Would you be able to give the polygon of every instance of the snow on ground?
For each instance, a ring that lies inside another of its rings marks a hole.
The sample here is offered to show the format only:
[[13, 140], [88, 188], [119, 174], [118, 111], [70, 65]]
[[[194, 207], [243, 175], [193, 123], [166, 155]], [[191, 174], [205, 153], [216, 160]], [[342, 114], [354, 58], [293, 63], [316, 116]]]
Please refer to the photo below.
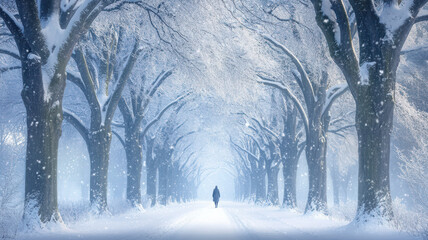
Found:
[[168, 239], [218, 239], [222, 240], [235, 239], [325, 239], [327, 240], [360, 239], [368, 240], [373, 239], [416, 239], [410, 235], [392, 230], [372, 230], [362, 233], [348, 226], [348, 222], [317, 214], [303, 215], [298, 212], [286, 210], [275, 207], [264, 207], [241, 203], [229, 202], [220, 202], [219, 208], [214, 208], [214, 204], [210, 202], [193, 202], [185, 204], [172, 204], [165, 207], [155, 207], [142, 212], [133, 210], [119, 215], [91, 218], [71, 224], [69, 223], [66, 228], [53, 228], [36, 232], [19, 233], [17, 239], [63, 240], [80, 239], [96, 240], [100, 239], [107, 240]]

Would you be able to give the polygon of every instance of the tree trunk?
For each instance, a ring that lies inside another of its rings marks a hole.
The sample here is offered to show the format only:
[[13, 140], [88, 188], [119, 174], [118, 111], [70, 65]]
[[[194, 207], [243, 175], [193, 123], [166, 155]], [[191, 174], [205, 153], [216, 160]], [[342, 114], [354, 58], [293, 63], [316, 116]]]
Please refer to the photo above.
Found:
[[340, 192], [341, 186], [340, 179], [338, 179], [337, 173], [335, 174], [331, 174], [332, 178], [333, 194], [334, 204], [335, 206], [339, 206], [340, 202]]
[[140, 143], [138, 134], [127, 133], [125, 137], [125, 148], [127, 159], [127, 199], [130, 204], [135, 207], [141, 205], [141, 185], [142, 163], [142, 147]]
[[317, 100], [312, 107], [307, 108], [313, 110], [308, 114], [309, 118], [308, 130], [306, 138], [306, 154], [308, 169], [309, 185], [308, 198], [305, 210], [305, 213], [314, 211], [318, 211], [327, 214], [327, 164], [326, 160], [327, 142], [327, 136], [326, 134], [328, 130], [330, 119], [328, 112], [323, 115], [323, 111], [325, 103], [327, 80], [327, 74], [322, 79], [320, 85], [316, 86], [317, 90]]
[[283, 160], [283, 170], [284, 186], [284, 190], [283, 207], [293, 209], [297, 207], [296, 192], [297, 165], [298, 163], [297, 153], [297, 149], [295, 149], [294, 152], [287, 152], [286, 155]]
[[256, 170], [252, 170], [250, 178], [251, 182], [250, 187], [250, 196], [249, 196], [251, 200], [255, 202], [256, 198], [257, 190], [257, 181], [258, 181], [257, 177]]
[[30, 220], [32, 212], [36, 210], [40, 218], [41, 222], [56, 221], [62, 221], [58, 211], [57, 196], [57, 168], [58, 146], [59, 139], [61, 135], [61, 127], [63, 118], [62, 107], [62, 102], [65, 86], [65, 75], [61, 75], [55, 74], [55, 79], [50, 80], [55, 82], [49, 90], [53, 93], [47, 101], [43, 87], [43, 77], [42, 70], [40, 63], [36, 62], [28, 62], [22, 61], [22, 74], [24, 82], [24, 86], [21, 95], [27, 111], [27, 137], [26, 160], [25, 197], [25, 201], [24, 220]]
[[244, 192], [244, 196], [243, 200], [248, 199], [250, 198], [251, 192], [250, 194], [251, 188], [251, 178], [248, 176], [243, 177], [245, 178]]
[[356, 219], [359, 220], [365, 216], [380, 216], [389, 221], [392, 217], [389, 171], [390, 147], [390, 138], [393, 122], [393, 111], [394, 103], [392, 97], [383, 89], [383, 96], [379, 92], [371, 94], [367, 94], [356, 103], [357, 107], [356, 116], [356, 124], [359, 143], [358, 152], [359, 152], [358, 201], [358, 209]]
[[266, 199], [266, 181], [265, 176], [266, 178], [266, 173], [264, 169], [261, 167], [259, 168], [262, 168], [257, 170], [256, 183], [256, 203], [261, 203], [265, 201]]
[[283, 207], [291, 209], [297, 208], [296, 191], [296, 187], [297, 167], [300, 154], [299, 155], [298, 140], [296, 132], [297, 122], [297, 109], [289, 103], [287, 106], [288, 111], [284, 120], [284, 128], [283, 137], [281, 142], [282, 146], [280, 148], [282, 159], [284, 184], [284, 188]]
[[362, 46], [360, 50], [360, 65], [365, 64], [371, 64], [366, 67], [368, 75], [365, 83], [360, 86], [357, 91], [356, 104], [356, 126], [359, 143], [358, 150], [359, 155], [358, 198], [358, 203], [356, 220], [364, 220], [367, 216], [383, 219], [387, 221], [391, 220], [393, 216], [390, 189], [389, 167], [390, 161], [390, 140], [393, 124], [394, 96], [396, 77], [396, 72], [400, 58], [400, 52], [406, 36], [410, 30], [411, 25], [405, 28], [394, 36], [394, 41], [385, 41], [387, 34], [383, 24], [373, 24], [369, 30], [376, 30], [373, 34], [368, 32], [360, 33]]
[[147, 194], [151, 202], [151, 205], [152, 207], [156, 205], [156, 200], [157, 196], [156, 195], [157, 175], [157, 169], [154, 163], [148, 164], [150, 163], [146, 164], [147, 168]]
[[[326, 157], [326, 138], [319, 124], [319, 128], [311, 129], [309, 137], [307, 138], [306, 153], [307, 161], [308, 165], [309, 187], [308, 198], [306, 207], [304, 212], [319, 211], [326, 214], [327, 212], [327, 186], [326, 182], [327, 178]], [[313, 124], [309, 124], [313, 126]]]
[[146, 175], [147, 180], [146, 183], [147, 189], [146, 193], [150, 200], [151, 207], [155, 206], [156, 204], [156, 190], [157, 182], [158, 168], [155, 160], [153, 157], [153, 150], [154, 138], [150, 138], [146, 137], [146, 142], [145, 140], [146, 146], [146, 167], [147, 177]]
[[108, 175], [109, 155], [112, 136], [110, 128], [103, 127], [91, 132], [89, 139], [88, 149], [90, 158], [91, 165], [90, 178], [90, 200], [91, 204], [99, 214], [107, 211], [107, 197], [108, 179]]
[[278, 186], [278, 177], [279, 167], [273, 167], [275, 168], [271, 168], [267, 169], [268, 184], [267, 199], [269, 204], [274, 205], [279, 205]]
[[168, 164], [164, 162], [159, 164], [159, 200], [161, 205], [165, 205], [167, 204], [168, 188]]

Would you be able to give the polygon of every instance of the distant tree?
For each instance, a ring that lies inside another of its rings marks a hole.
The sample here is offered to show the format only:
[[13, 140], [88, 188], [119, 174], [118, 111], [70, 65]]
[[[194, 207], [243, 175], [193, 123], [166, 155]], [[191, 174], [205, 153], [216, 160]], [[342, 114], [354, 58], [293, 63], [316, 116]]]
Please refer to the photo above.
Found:
[[147, 91], [142, 88], [139, 93], [131, 91], [131, 99], [132, 105], [128, 105], [128, 104], [123, 96], [120, 102], [119, 107], [123, 115], [124, 123], [119, 124], [115, 122], [115, 126], [125, 128], [125, 140], [116, 132], [114, 132], [121, 141], [125, 150], [127, 158], [127, 200], [132, 206], [137, 207], [141, 205], [141, 178], [143, 163], [143, 146], [142, 141], [145, 140], [147, 183], [147, 193], [149, 196], [156, 195], [156, 187], [153, 191], [153, 183], [156, 184], [156, 170], [154, 159], [152, 156], [153, 150], [154, 138], [146, 133], [156, 124], [167, 111], [169, 109], [183, 100], [183, 98], [189, 95], [187, 94], [182, 95], [167, 105], [160, 111], [156, 117], [149, 122], [142, 129], [141, 123], [144, 119], [148, 107], [149, 101], [160, 84], [166, 79], [165, 72], [162, 72], [155, 80]]

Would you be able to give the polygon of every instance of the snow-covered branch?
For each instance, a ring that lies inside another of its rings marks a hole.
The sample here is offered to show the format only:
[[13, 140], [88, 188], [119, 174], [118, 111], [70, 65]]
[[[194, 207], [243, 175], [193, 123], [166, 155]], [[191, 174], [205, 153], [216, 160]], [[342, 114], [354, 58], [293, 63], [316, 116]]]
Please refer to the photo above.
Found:
[[122, 93], [122, 92], [135, 64], [141, 51], [139, 47], [139, 41], [137, 40], [134, 45], [134, 47], [128, 59], [120, 77], [118, 81], [115, 89], [113, 93], [109, 102], [106, 114], [105, 120], [105, 125], [109, 125], [113, 119], [113, 115], [115, 111], [119, 101], [121, 99]]
[[263, 35], [263, 38], [266, 40], [274, 46], [284, 52], [287, 56], [291, 58], [292, 61], [296, 67], [300, 75], [301, 82], [303, 87], [302, 91], [305, 97], [305, 101], [307, 101], [307, 104], [312, 105], [315, 101], [315, 96], [313, 88], [306, 71], [300, 61], [290, 50], [280, 43], [269, 36]]
[[16, 5], [18, 9], [21, 22], [24, 30], [23, 33], [25, 37], [27, 43], [31, 48], [31, 52], [41, 57], [45, 62], [50, 55], [50, 51], [46, 43], [46, 37], [42, 32], [42, 28], [39, 16], [33, 13], [38, 13], [38, 7], [36, 1], [17, 0]]
[[4, 54], [12, 57], [18, 60], [21, 60], [20, 56], [18, 54], [8, 50], [4, 49], [0, 49], [0, 54]]
[[85, 142], [89, 142], [89, 132], [87, 128], [85, 126], [82, 120], [76, 115], [72, 112], [66, 109], [63, 109], [63, 113], [64, 119], [68, 121], [69, 123], [73, 125], [80, 134], [85, 141]]
[[335, 100], [345, 93], [349, 88], [347, 83], [342, 83], [344, 84], [339, 84], [328, 89], [326, 94], [326, 98], [322, 111], [322, 116], [327, 112], [329, 111], [331, 107]]
[[125, 124], [124, 123], [120, 123], [115, 121], [112, 121], [111, 125], [112, 123], [112, 127], [113, 126], [121, 128], [124, 128], [125, 126]]
[[0, 73], [2, 73], [12, 70], [21, 69], [21, 66], [13, 66], [9, 67], [1, 67], [0, 69]]
[[[319, 26], [323, 33], [328, 44], [330, 55], [338, 66], [340, 67], [345, 76], [352, 91], [356, 90], [358, 88], [359, 76], [359, 62], [352, 43], [352, 35], [348, 15], [342, 0], [337, 1], [325, 0], [311, 0], [315, 9], [317, 25]], [[352, 6], [357, 18], [359, 17], [353, 5]], [[351, 1], [357, 4], [361, 4], [355, 1]], [[338, 41], [339, 35], [340, 37], [340, 43]], [[338, 35], [338, 30], [341, 33]]]
[[85, 86], [81, 78], [77, 76], [73, 73], [69, 72], [67, 72], [67, 80], [71, 81], [73, 83], [78, 87], [79, 87], [79, 90], [80, 88], [82, 92], [85, 92]]
[[348, 125], [335, 129], [329, 129], [328, 132], [333, 133], [337, 133], [347, 130], [347, 129], [355, 127], [355, 124], [350, 124], [352, 125]]
[[173, 70], [171, 68], [170, 70], [164, 71], [161, 72], [157, 77], [153, 83], [151, 87], [148, 92], [149, 97], [152, 97], [153, 95], [162, 83], [165, 80], [172, 74]]
[[150, 128], [152, 126], [156, 123], [169, 108], [176, 104], [184, 98], [190, 94], [191, 93], [187, 93], [179, 97], [175, 100], [173, 101], [163, 108], [163, 109], [152, 121], [148, 123], [144, 129], [141, 134], [141, 137], [144, 137]]
[[424, 15], [416, 17], [414, 23], [420, 23], [418, 22], [428, 21], [428, 15]]
[[118, 133], [114, 130], [112, 130], [112, 132], [118, 139], [121, 143], [124, 148], [125, 148], [126, 145], [124, 141], [120, 135], [119, 133]]
[[2, 18], [6, 24], [7, 27], [14, 37], [16, 42], [17, 42], [18, 46], [22, 51], [24, 48], [29, 49], [28, 45], [25, 39], [23, 32], [24, 32], [22, 24], [16, 19], [14, 15], [7, 10], [1, 5], [0, 6], [0, 18]]
[[235, 146], [240, 150], [246, 153], [253, 158], [253, 159], [258, 160], [258, 157], [256, 156], [251, 152], [237, 144], [232, 141], [231, 143]]
[[196, 133], [196, 131], [191, 131], [187, 133], [182, 135], [183, 136], [178, 137], [175, 142], [173, 146], [174, 146], [174, 147], [178, 145], [179, 142], [183, 139], [188, 136]]
[[[134, 118], [135, 119], [133, 111], [132, 112], [127, 102], [123, 96], [122, 96], [118, 104], [119, 104], [119, 108], [121, 112], [125, 122], [134, 122]], [[112, 123], [114, 123], [113, 121]]]
[[259, 75], [257, 76], [263, 80], [258, 80], [258, 82], [267, 85], [280, 89], [284, 94], [292, 100], [299, 112], [303, 121], [305, 129], [305, 133], [309, 131], [308, 124], [309, 126], [308, 119], [308, 118], [304, 109], [303, 106], [298, 99], [286, 86], [271, 79]]

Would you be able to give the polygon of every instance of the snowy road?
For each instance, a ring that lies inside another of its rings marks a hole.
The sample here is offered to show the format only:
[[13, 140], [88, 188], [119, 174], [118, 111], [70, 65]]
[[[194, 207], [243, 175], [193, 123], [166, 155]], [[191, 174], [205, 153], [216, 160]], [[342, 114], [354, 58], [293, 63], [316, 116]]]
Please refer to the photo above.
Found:
[[259, 207], [247, 204], [228, 202], [221, 202], [220, 207], [216, 210], [211, 202], [196, 202], [185, 204], [172, 204], [166, 207], [158, 207], [142, 212], [130, 212], [119, 215], [82, 220], [78, 223], [70, 224], [65, 229], [57, 227], [37, 233], [18, 233], [18, 239], [60, 240], [65, 239], [114, 240], [173, 239], [217, 239], [221, 240], [238, 239], [340, 239], [388, 239], [412, 239], [410, 235], [390, 231], [379, 231], [363, 234], [354, 231], [350, 232], [346, 226], [347, 222], [331, 219], [325, 216], [303, 216], [302, 214], [272, 207]]

